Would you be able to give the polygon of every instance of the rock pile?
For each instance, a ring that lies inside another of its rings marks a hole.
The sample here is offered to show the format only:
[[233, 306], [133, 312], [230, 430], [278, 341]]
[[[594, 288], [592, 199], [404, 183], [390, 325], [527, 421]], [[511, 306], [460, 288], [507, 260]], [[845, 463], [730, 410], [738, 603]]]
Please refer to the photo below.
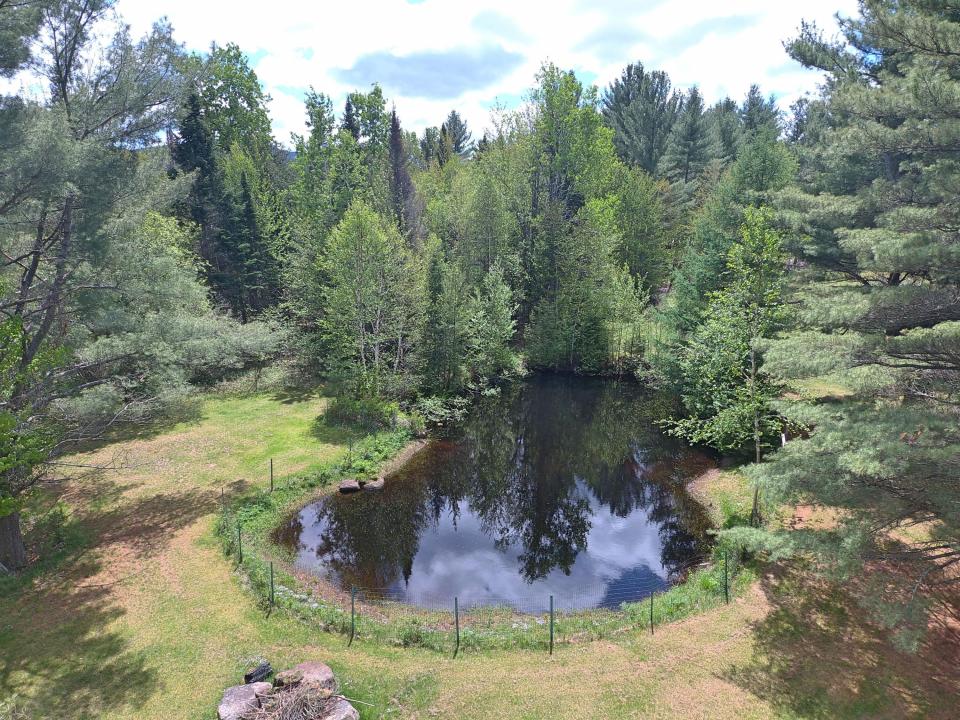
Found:
[[218, 720], [279, 720], [283, 718], [308, 718], [312, 720], [358, 720], [359, 714], [347, 699], [336, 693], [336, 679], [331, 669], [321, 662], [311, 661], [277, 673], [272, 684], [267, 682], [254, 682], [227, 688], [218, 707]]

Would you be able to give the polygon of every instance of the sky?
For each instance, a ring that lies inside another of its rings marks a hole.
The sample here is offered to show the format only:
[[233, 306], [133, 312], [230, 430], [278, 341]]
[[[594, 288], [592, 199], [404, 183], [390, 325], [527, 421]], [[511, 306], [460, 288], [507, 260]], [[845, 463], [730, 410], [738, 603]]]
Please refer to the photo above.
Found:
[[782, 41], [795, 35], [802, 20], [812, 21], [832, 33], [835, 29], [834, 14], [854, 15], [857, 0], [807, 0], [803, 3], [762, 0], [632, 0], [336, 0], [272, 0], [268, 3], [241, 0], [119, 0], [118, 9], [135, 33], [142, 34], [163, 14], [172, 23], [177, 37], [189, 50], [206, 51], [212, 42], [241, 46], [269, 96], [275, 138], [288, 146], [291, 132], [304, 133], [303, 95], [310, 86], [331, 96], [339, 111], [347, 92], [379, 82], [407, 130], [439, 125], [452, 108], [460, 111], [477, 138], [489, 124], [491, 107], [519, 107], [544, 60], [575, 71], [583, 82], [605, 88], [629, 62], [641, 61], [647, 69], [667, 70], [676, 88], [698, 85], [709, 103], [727, 95], [740, 100], [753, 82], [786, 109], [797, 96], [816, 90], [821, 75], [804, 69], [786, 55]]

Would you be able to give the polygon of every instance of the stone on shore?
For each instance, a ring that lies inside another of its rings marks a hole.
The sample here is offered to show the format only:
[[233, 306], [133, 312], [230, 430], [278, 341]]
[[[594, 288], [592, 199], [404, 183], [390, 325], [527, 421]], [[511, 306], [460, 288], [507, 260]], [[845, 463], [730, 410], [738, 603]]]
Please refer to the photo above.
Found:
[[339, 486], [339, 492], [346, 494], [360, 491], [361, 486], [357, 479], [348, 479], [342, 481]]

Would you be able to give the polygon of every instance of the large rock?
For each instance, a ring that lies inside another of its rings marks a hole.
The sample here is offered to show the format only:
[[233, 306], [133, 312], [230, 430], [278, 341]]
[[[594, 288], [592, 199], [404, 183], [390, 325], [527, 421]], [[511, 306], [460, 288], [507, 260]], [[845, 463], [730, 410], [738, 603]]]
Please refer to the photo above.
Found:
[[357, 479], [348, 479], [342, 481], [339, 486], [339, 492], [346, 494], [360, 491], [361, 486]]
[[359, 720], [359, 714], [349, 701], [341, 697], [333, 697], [325, 707], [323, 715], [317, 720]]
[[269, 694], [272, 690], [271, 684], [266, 682], [257, 682], [231, 687], [226, 690], [218, 707], [218, 720], [242, 720], [245, 714], [260, 707], [260, 697]]
[[291, 669], [277, 673], [273, 683], [278, 687], [283, 687], [301, 685], [309, 685], [332, 691], [336, 690], [336, 683], [333, 671], [324, 663], [316, 661], [309, 661], [300, 664]]
[[384, 486], [385, 482], [384, 478], [380, 477], [375, 480], [369, 482], [364, 485], [364, 490], [382, 490]]

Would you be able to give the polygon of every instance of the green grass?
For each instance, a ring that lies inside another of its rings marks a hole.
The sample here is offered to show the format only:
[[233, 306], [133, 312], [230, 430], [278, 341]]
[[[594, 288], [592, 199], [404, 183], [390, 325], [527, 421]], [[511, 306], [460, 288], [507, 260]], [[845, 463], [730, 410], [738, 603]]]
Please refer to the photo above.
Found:
[[[267, 459], [275, 457], [279, 493], [295, 478], [343, 461], [351, 437], [357, 453], [362, 439], [316, 421], [327, 400], [311, 392], [297, 396], [214, 397], [198, 405], [196, 415], [170, 426], [82, 453], [76, 460], [104, 462], [123, 457], [120, 471], [74, 480], [49, 489], [48, 502], [64, 502], [84, 545], [0, 591], [0, 719], [16, 705], [28, 718], [169, 720], [213, 718], [219, 696], [257, 657], [266, 657], [278, 668], [313, 658], [329, 663], [364, 719], [429, 717], [462, 719], [619, 717], [684, 718], [950, 717], [952, 691], [935, 684], [944, 673], [942, 660], [932, 669], [933, 652], [910, 657], [888, 649], [882, 634], [866, 626], [841, 594], [808, 587], [801, 578], [777, 580], [764, 575], [730, 602], [690, 613], [700, 592], [716, 599], [716, 575], [695, 581], [657, 610], [655, 634], [650, 635], [639, 606], [636, 627], [560, 645], [552, 658], [541, 647], [504, 649], [467, 645], [459, 657], [420, 646], [398, 647], [362, 635], [348, 648], [345, 637], [298, 618], [293, 610], [267, 613], [214, 532], [222, 486], [231, 504], [267, 486]], [[562, 637], [573, 631], [562, 616], [557, 625]]]

